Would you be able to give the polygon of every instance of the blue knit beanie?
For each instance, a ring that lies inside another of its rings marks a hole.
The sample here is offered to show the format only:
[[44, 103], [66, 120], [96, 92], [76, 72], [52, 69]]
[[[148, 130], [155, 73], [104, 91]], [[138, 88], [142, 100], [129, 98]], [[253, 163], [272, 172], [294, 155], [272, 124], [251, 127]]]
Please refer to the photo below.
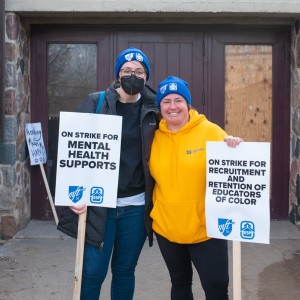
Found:
[[115, 70], [115, 75], [118, 80], [120, 70], [123, 64], [127, 62], [132, 61], [134, 60], [144, 64], [146, 66], [147, 72], [147, 80], [149, 79], [151, 70], [149, 61], [146, 55], [140, 50], [136, 48], [129, 48], [125, 50], [117, 57], [116, 61]]
[[188, 83], [185, 81], [177, 77], [173, 76], [169, 76], [159, 84], [157, 94], [157, 104], [159, 108], [160, 104], [160, 103], [162, 99], [163, 98], [169, 94], [178, 94], [185, 98], [186, 101], [191, 105], [192, 101], [190, 92], [188, 88]]

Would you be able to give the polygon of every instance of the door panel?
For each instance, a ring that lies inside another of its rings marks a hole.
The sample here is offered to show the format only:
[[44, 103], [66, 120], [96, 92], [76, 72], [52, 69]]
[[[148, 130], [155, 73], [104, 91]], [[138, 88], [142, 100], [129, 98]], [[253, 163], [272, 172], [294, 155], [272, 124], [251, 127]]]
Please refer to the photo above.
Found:
[[73, 111], [79, 106], [82, 101], [82, 97], [97, 89], [97, 44], [83, 44], [49, 43], [47, 53], [48, 60], [47, 67], [47, 80], [48, 102], [48, 113], [49, 117], [58, 117], [60, 111]]
[[203, 59], [203, 32], [171, 32], [156, 31], [152, 32], [116, 32], [116, 52], [118, 53], [129, 47], [136, 47], [145, 52], [151, 63], [152, 74], [148, 84], [156, 89], [162, 80], [171, 75], [179, 77], [187, 81], [192, 94], [193, 106], [202, 111], [202, 104], [201, 97], [204, 87], [203, 68], [204, 70]]
[[232, 135], [242, 137], [245, 141], [252, 142], [272, 142], [272, 46], [268, 45], [225, 45], [225, 130]]

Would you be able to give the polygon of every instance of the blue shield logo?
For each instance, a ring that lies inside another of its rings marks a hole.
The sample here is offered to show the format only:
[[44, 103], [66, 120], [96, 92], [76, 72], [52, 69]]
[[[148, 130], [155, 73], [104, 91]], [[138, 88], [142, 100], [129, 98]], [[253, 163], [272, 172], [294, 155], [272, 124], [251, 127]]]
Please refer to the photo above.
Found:
[[69, 186], [69, 193], [68, 191], [69, 198], [73, 203], [77, 203], [81, 199], [83, 195], [83, 191], [85, 191], [85, 187], [84, 189], [83, 186]]
[[104, 193], [104, 189], [101, 187], [92, 187], [90, 193], [90, 201], [91, 203], [100, 204], [103, 202]]
[[224, 236], [228, 236], [232, 231], [232, 225], [235, 223], [230, 219], [223, 219], [219, 218], [218, 221], [218, 226], [219, 230]]

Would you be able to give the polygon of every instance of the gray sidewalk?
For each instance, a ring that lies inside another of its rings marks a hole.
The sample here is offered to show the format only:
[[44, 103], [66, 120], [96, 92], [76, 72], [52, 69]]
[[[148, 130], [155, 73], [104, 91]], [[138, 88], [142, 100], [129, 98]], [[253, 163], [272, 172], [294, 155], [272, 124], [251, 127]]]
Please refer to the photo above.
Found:
[[[38, 221], [31, 221], [26, 228], [18, 233], [15, 238], [6, 242], [0, 249], [0, 300], [8, 299], [21, 300], [67, 300], [72, 298], [72, 288], [74, 272], [76, 247], [76, 241], [57, 231], [54, 222]], [[294, 225], [287, 221], [271, 222], [271, 245], [247, 243], [242, 243], [242, 300], [268, 299], [277, 300], [300, 299], [300, 231]], [[145, 244], [136, 272], [136, 283], [135, 300], [149, 300], [153, 299], [162, 300], [170, 299], [169, 295], [170, 287], [169, 276], [155, 240], [152, 248]], [[199, 282], [198, 275], [194, 273], [194, 299], [205, 299]], [[109, 300], [109, 287], [111, 275], [109, 273], [102, 290], [101, 299]], [[232, 300], [232, 271], [230, 267], [230, 296]], [[229, 241], [230, 251], [230, 265], [232, 265], [232, 245]]]

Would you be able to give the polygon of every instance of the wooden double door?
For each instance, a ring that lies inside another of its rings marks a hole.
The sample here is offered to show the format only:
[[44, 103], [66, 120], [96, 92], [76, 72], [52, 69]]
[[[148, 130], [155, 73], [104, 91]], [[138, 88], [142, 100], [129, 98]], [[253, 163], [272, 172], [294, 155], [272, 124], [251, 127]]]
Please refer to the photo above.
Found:
[[[151, 64], [151, 74], [148, 84], [155, 89], [164, 78], [172, 74], [188, 81], [192, 96], [192, 105], [211, 120], [227, 130], [229, 134], [241, 136], [247, 141], [269, 141], [272, 146], [272, 176], [270, 200], [271, 215], [272, 219], [283, 219], [287, 217], [289, 205], [289, 165], [290, 105], [289, 76], [290, 60], [289, 56], [290, 38], [290, 27], [258, 28], [252, 28], [180, 26], [144, 26], [137, 31], [135, 27], [101, 27], [55, 26], [32, 26], [32, 89], [31, 122], [42, 122], [43, 135], [48, 155], [47, 174], [51, 192], [55, 198], [55, 182], [58, 121], [60, 111], [74, 111], [88, 93], [98, 90], [103, 90], [115, 80], [114, 69], [116, 56], [127, 47], [136, 47], [145, 52]], [[39, 168], [32, 166], [32, 187], [31, 206], [33, 219], [52, 219], [53, 217]]]

